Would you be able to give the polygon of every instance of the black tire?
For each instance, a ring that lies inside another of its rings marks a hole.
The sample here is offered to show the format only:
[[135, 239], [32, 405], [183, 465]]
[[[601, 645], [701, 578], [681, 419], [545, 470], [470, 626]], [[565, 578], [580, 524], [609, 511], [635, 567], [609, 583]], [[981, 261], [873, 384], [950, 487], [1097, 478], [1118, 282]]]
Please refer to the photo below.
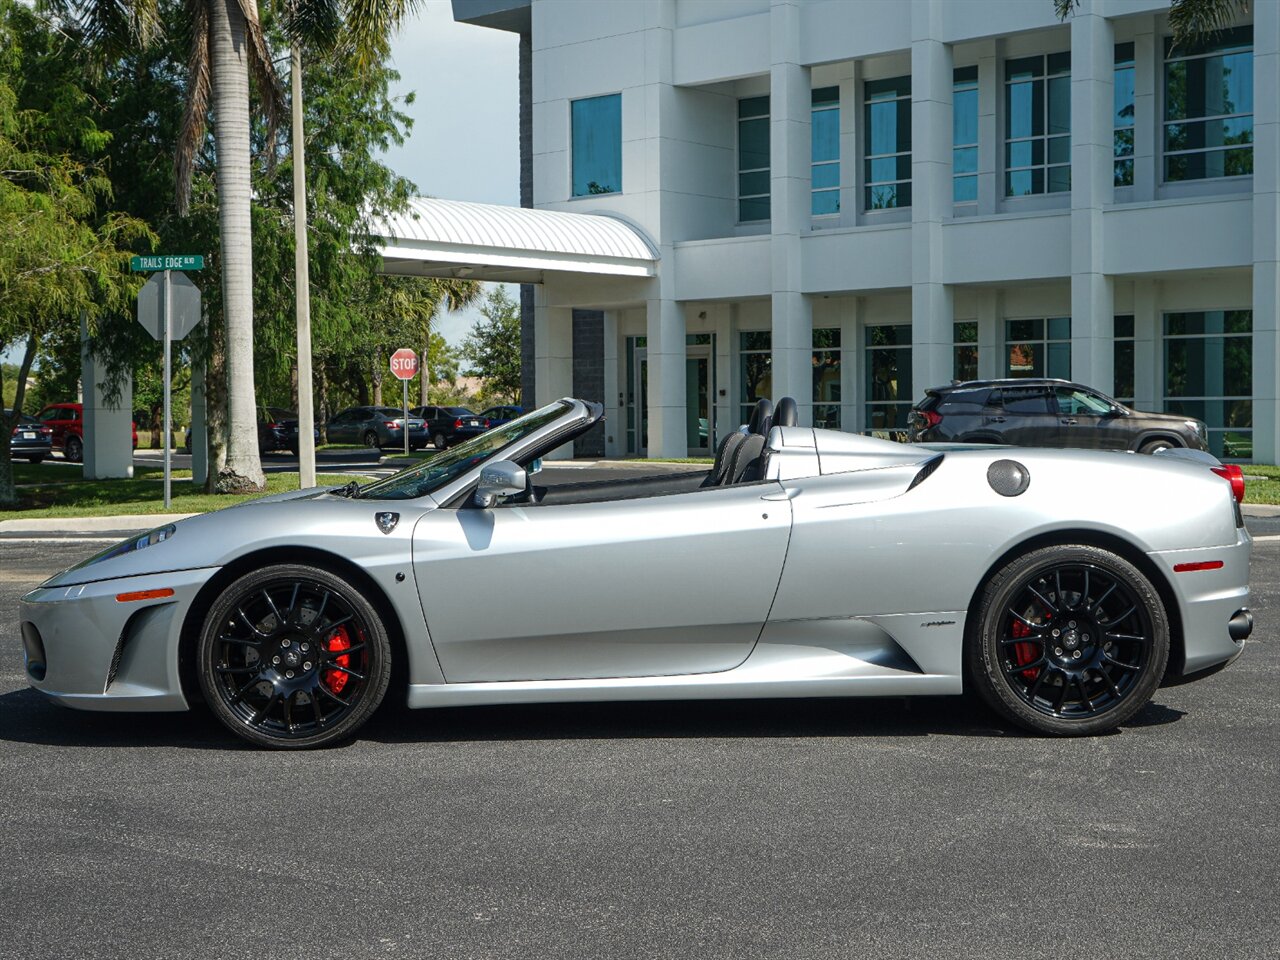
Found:
[[437, 450], [444, 450], [447, 446], [447, 439], [442, 432], [437, 432], [433, 438], [432, 445]]
[[1169, 623], [1160, 596], [1149, 580], [1131, 562], [1109, 551], [1087, 544], [1043, 547], [1011, 561], [993, 575], [985, 586], [966, 652], [969, 676], [986, 703], [1009, 721], [1038, 733], [1059, 736], [1096, 735], [1126, 722], [1148, 703], [1162, 680], [1169, 653]]
[[327, 746], [349, 739], [379, 706], [386, 692], [392, 670], [388, 634], [376, 610], [358, 590], [330, 571], [309, 565], [278, 564], [251, 571], [227, 586], [212, 604], [202, 628], [196, 655], [201, 692], [217, 718], [232, 732], [259, 747], [297, 749]]
[[1139, 448], [1138, 453], [1146, 455], [1153, 455], [1161, 450], [1170, 449], [1179, 446], [1179, 445], [1167, 439], [1161, 438], [1145, 441]]
[[67, 461], [74, 463], [78, 463], [82, 462], [83, 456], [83, 442], [77, 436], [70, 436], [66, 438], [64, 445], [64, 456]]
[[381, 451], [381, 445], [376, 431], [370, 430], [364, 434], [364, 441], [367, 447]]
[[40, 464], [45, 459], [45, 455], [39, 455], [35, 456], [31, 456], [26, 458], [31, 464], [36, 465]]

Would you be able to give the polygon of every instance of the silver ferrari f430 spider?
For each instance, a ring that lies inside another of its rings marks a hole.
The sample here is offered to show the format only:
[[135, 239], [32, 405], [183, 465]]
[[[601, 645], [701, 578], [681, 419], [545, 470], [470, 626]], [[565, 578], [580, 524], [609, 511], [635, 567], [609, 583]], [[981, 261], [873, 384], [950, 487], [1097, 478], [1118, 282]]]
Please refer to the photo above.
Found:
[[1092, 735], [1123, 723], [1146, 704], [1162, 681], [1206, 673], [1238, 656], [1253, 624], [1248, 608], [1251, 541], [1238, 508], [1244, 486], [1239, 468], [1189, 450], [1155, 456], [1073, 450], [918, 446], [799, 426], [793, 400], [761, 401], [750, 423], [723, 440], [708, 471], [617, 471], [611, 480], [538, 484], [541, 463], [602, 420], [600, 405], [566, 398], [488, 431], [381, 481], [285, 494], [183, 520], [121, 543], [55, 576], [23, 598], [20, 609], [26, 671], [33, 687], [64, 705], [97, 710], [176, 711], [201, 700], [235, 734], [268, 747], [313, 747], [349, 738], [388, 695], [418, 707], [570, 701], [937, 695], [975, 691], [1006, 720], [1046, 735]]

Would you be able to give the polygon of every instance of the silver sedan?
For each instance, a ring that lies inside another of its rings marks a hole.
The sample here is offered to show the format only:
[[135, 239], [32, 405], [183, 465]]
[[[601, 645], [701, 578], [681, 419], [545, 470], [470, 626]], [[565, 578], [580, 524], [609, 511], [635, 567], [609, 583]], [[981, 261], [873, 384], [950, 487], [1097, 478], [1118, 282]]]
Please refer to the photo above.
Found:
[[[974, 689], [1006, 720], [1046, 735], [1094, 735], [1124, 722], [1147, 703], [1162, 680], [1215, 670], [1238, 655], [1253, 623], [1248, 609], [1250, 541], [1240, 515], [1240, 469], [1185, 450], [1149, 458], [1124, 453], [900, 444], [798, 425], [794, 401], [762, 402], [750, 423], [723, 440], [710, 470], [542, 486], [539, 465], [602, 419], [600, 406], [565, 398], [491, 430], [380, 482], [284, 494], [181, 521], [128, 540], [52, 578], [22, 599], [20, 614], [29, 683], [54, 700], [83, 709], [173, 711], [201, 700], [234, 733], [266, 747], [313, 747], [349, 738], [388, 695], [415, 707], [559, 701], [937, 695]], [[485, 592], [458, 589], [462, 583], [497, 585]]]

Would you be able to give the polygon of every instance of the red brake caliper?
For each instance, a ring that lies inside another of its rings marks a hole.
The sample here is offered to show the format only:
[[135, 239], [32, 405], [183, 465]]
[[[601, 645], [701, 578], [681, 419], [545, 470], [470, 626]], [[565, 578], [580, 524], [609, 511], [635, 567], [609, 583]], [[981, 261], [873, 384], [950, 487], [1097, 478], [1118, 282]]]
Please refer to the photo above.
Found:
[[[329, 668], [323, 672], [323, 681], [330, 692], [335, 695], [339, 695], [349, 680], [349, 675], [341, 670]], [[348, 649], [352, 646], [349, 634], [345, 626], [339, 626], [329, 637], [327, 641], [327, 648], [330, 653]], [[340, 667], [346, 668], [350, 666], [350, 655], [343, 655], [335, 658], [333, 663]]]
[[[1013, 644], [1016, 665], [1021, 666], [1032, 662], [1037, 659], [1037, 649], [1035, 644], [1027, 642]], [[1012, 636], [1016, 638], [1030, 636], [1033, 631], [1021, 621], [1015, 618], [1011, 628]], [[1039, 667], [1021, 672], [1023, 679], [1028, 682], [1033, 682], [1039, 672]]]

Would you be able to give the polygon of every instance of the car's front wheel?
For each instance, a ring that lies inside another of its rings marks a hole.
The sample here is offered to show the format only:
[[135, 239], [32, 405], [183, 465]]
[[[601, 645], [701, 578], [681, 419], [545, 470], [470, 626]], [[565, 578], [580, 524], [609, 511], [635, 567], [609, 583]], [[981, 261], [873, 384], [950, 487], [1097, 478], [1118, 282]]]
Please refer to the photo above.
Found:
[[378, 450], [382, 448], [376, 431], [370, 430], [364, 434], [364, 442], [367, 447]]
[[1177, 445], [1166, 439], [1153, 439], [1142, 444], [1139, 449], [1139, 454], [1153, 455], [1159, 452], [1173, 448]]
[[969, 673], [985, 701], [1008, 720], [1039, 733], [1054, 735], [1094, 735], [1123, 724], [1149, 702], [1163, 675], [1169, 652], [1170, 632], [1165, 609], [1154, 586], [1131, 562], [1114, 553], [1088, 544], [1043, 547], [1011, 561], [993, 575], [983, 591], [975, 631], [968, 644]]
[[68, 436], [65, 442], [64, 449], [64, 456], [67, 461], [74, 463], [78, 463], [82, 462], [83, 456], [83, 443], [77, 436]]
[[382, 701], [390, 676], [390, 643], [380, 616], [359, 590], [324, 568], [282, 563], [252, 571], [227, 586], [211, 605], [201, 633], [197, 655], [201, 690], [216, 716], [230, 731], [259, 746], [288, 749], [324, 746], [347, 739], [361, 727]]
[[447, 446], [447, 439], [442, 432], [437, 432], [433, 438], [433, 445], [436, 450], [444, 450]]

